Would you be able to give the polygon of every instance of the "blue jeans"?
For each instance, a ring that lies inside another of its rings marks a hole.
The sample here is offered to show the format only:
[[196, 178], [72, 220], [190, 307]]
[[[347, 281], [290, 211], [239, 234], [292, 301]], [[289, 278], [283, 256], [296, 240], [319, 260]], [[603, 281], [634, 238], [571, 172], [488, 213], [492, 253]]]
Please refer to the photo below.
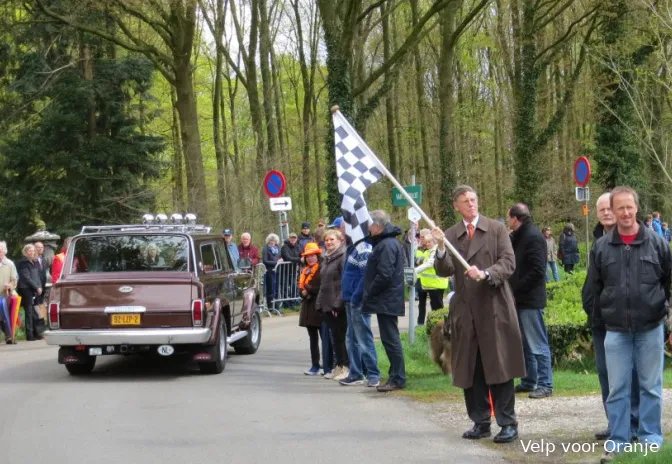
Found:
[[550, 282], [551, 280], [551, 272], [554, 281], [557, 282], [559, 281], [559, 277], [557, 263], [556, 261], [549, 261], [548, 264], [546, 276], [546, 282]]
[[662, 445], [663, 440], [662, 429], [662, 378], [664, 358], [663, 325], [647, 331], [631, 333], [607, 331], [605, 342], [605, 348], [609, 385], [609, 395], [607, 401], [607, 410], [611, 434], [610, 438], [616, 446], [631, 442], [630, 423], [632, 368], [636, 369], [639, 382], [639, 426], [637, 432], [637, 437], [640, 443], [644, 443]]
[[380, 374], [377, 363], [377, 356], [374, 343], [374, 339], [371, 327], [371, 318], [370, 314], [363, 313], [361, 305], [354, 305], [350, 302], [346, 302], [346, 308], [348, 321], [348, 325], [346, 335], [346, 343], [350, 366], [349, 365], [351, 379], [359, 379], [363, 377], [363, 368], [366, 369], [366, 374], [369, 380], [379, 380]]
[[331, 335], [331, 331], [326, 321], [323, 320], [320, 327], [320, 335], [322, 343], [322, 358], [323, 370], [325, 374], [331, 372], [333, 368], [334, 358], [334, 350]]
[[521, 379], [521, 385], [527, 389], [542, 388], [553, 389], [552, 368], [552, 363], [550, 349], [547, 332], [543, 318], [544, 309], [518, 309], [518, 317], [523, 343], [526, 371], [526, 377]]
[[[601, 330], [593, 328], [592, 332], [593, 336], [593, 341], [595, 352], [595, 360], [599, 383], [600, 383], [603, 405], [608, 419], [607, 405], [607, 401], [609, 393], [609, 385], [604, 343], [606, 335], [606, 330]], [[630, 417], [631, 423], [631, 436], [636, 435], [638, 429], [639, 401], [639, 383], [636, 369], [633, 367], [632, 374], [631, 401], [631, 413]]]

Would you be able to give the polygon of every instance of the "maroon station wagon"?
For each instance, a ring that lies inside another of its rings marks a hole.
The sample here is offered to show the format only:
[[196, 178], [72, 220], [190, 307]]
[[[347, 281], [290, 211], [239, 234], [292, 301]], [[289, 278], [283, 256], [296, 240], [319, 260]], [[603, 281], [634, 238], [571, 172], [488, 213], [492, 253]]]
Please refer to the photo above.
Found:
[[69, 247], [61, 277], [51, 291], [48, 308], [49, 329], [44, 334], [47, 344], [60, 346], [58, 360], [73, 375], [89, 374], [93, 369], [98, 356], [122, 354], [147, 353], [170, 356], [177, 352], [187, 352], [198, 364], [201, 372], [211, 374], [221, 373], [226, 365], [228, 344], [239, 354], [254, 354], [261, 342], [261, 320], [258, 308], [259, 298], [258, 285], [251, 271], [238, 269], [238, 263], [233, 263], [223, 239], [210, 233], [209, 227], [194, 224], [195, 216], [188, 225], [181, 223], [181, 215], [172, 215], [173, 223], [168, 225], [166, 215], [157, 215], [158, 221], [137, 225], [103, 226], [85, 226]]

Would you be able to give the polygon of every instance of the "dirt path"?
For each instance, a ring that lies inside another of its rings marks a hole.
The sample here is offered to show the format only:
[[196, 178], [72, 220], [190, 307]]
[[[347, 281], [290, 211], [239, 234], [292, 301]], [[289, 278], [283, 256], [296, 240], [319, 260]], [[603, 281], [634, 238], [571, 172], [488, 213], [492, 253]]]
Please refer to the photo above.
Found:
[[[530, 399], [522, 395], [517, 395], [516, 410], [518, 417], [520, 438], [509, 445], [496, 445], [489, 439], [481, 440], [482, 446], [503, 451], [506, 459], [515, 463], [596, 463], [603, 452], [603, 443], [594, 439], [594, 433], [606, 427], [606, 419], [599, 396], [556, 397], [540, 400]], [[453, 402], [418, 403], [418, 407], [423, 408], [432, 419], [447, 428], [465, 430], [472, 426], [468, 418], [462, 400]], [[672, 428], [672, 390], [666, 389], [663, 393], [663, 430], [669, 432]], [[493, 432], [497, 433], [499, 429], [493, 422]], [[563, 448], [563, 444], [569, 447], [566, 452]], [[533, 447], [525, 449], [529, 445]]]

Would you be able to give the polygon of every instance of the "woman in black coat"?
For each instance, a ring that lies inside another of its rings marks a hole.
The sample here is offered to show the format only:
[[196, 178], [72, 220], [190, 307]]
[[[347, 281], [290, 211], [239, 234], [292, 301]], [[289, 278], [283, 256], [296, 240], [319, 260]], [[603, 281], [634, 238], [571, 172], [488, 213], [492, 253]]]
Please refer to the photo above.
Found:
[[308, 370], [304, 371], [305, 375], [314, 376], [320, 374], [320, 355], [319, 340], [322, 335], [323, 353], [323, 364], [325, 373], [331, 372], [333, 361], [333, 351], [328, 330], [325, 335], [320, 332], [324, 321], [322, 313], [316, 309], [316, 301], [321, 286], [320, 265], [320, 256], [322, 251], [316, 243], [308, 242], [302, 255], [306, 263], [299, 276], [298, 285], [300, 294], [302, 298], [299, 320], [299, 326], [306, 327], [310, 340], [311, 366]]
[[562, 257], [561, 258], [565, 271], [569, 274], [573, 273], [574, 266], [579, 263], [580, 253], [579, 255], [578, 240], [575, 235], [574, 225], [569, 222], [563, 230], [564, 238], [560, 245], [559, 250]]
[[39, 267], [36, 261], [36, 251], [34, 245], [30, 244], [23, 247], [24, 258], [20, 260], [17, 266], [18, 280], [17, 291], [21, 297], [22, 305], [24, 309], [24, 314], [26, 338], [29, 341], [42, 339], [43, 337], [39, 334], [37, 325], [39, 317], [34, 308], [35, 298], [43, 294], [43, 290], [40, 275]]

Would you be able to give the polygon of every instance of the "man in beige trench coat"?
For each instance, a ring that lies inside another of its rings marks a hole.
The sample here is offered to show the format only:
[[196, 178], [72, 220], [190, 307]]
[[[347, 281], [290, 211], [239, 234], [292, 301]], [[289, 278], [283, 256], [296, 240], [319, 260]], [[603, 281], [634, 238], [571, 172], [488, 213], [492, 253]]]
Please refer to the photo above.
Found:
[[[449, 317], [451, 333], [453, 384], [463, 389], [467, 411], [475, 426], [462, 435], [467, 439], [477, 439], [491, 436], [489, 392], [492, 393], [496, 419], [501, 430], [494, 438], [495, 443], [509, 443], [518, 437], [515, 410], [514, 377], [525, 377], [525, 367], [522, 342], [513, 296], [508, 281], [515, 269], [515, 260], [510, 238], [504, 225], [498, 221], [479, 215], [477, 193], [470, 186], [457, 186], [453, 193], [453, 205], [463, 219], [444, 233], [438, 226], [431, 231], [438, 242], [435, 265], [438, 276], [455, 276], [455, 294], [451, 300]], [[471, 266], [465, 271], [447, 250], [443, 240], [444, 235]]]

